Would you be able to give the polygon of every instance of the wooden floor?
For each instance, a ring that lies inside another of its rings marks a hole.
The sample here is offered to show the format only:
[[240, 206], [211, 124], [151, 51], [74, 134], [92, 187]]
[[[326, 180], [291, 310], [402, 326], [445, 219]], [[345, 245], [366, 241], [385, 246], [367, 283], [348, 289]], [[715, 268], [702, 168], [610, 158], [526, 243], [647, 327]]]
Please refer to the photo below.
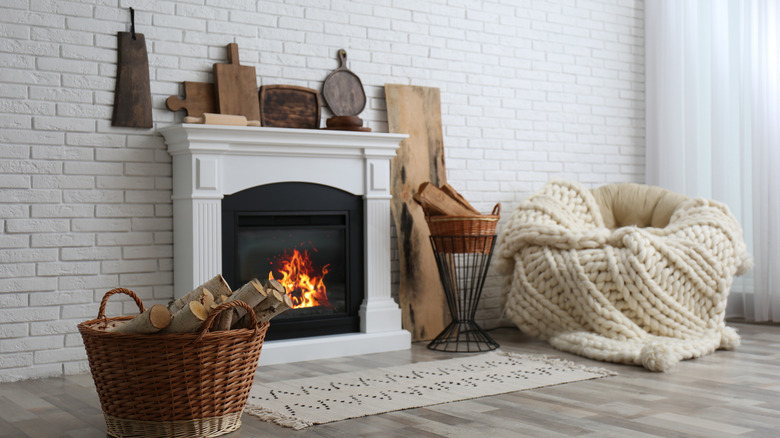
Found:
[[[286, 437], [404, 437], [615, 437], [780, 437], [780, 326], [733, 324], [742, 334], [742, 346], [735, 351], [720, 351], [700, 359], [682, 362], [665, 374], [652, 373], [637, 367], [600, 363], [557, 351], [512, 329], [497, 329], [491, 333], [506, 351], [546, 354], [593, 366], [600, 366], [619, 372], [618, 376], [385, 414], [315, 426], [297, 432], [244, 415], [242, 428], [224, 438]], [[105, 437], [105, 427], [97, 396], [89, 374], [5, 384], [0, 384], [0, 437]], [[428, 351], [421, 343], [407, 351], [262, 367], [256, 379], [266, 381], [340, 373], [363, 369], [450, 358], [453, 354]]]

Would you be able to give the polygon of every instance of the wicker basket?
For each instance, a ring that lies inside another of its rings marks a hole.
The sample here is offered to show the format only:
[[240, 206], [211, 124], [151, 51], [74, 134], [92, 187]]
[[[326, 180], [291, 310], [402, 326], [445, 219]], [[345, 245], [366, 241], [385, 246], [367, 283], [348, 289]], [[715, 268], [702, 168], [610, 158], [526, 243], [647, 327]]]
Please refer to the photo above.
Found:
[[[490, 251], [494, 240], [497, 226], [500, 216], [500, 203], [495, 205], [490, 215], [472, 216], [425, 216], [431, 236], [440, 237], [456, 237], [459, 239], [438, 239], [437, 251], [449, 253], [486, 253]], [[462, 239], [464, 236], [469, 238]]]
[[[251, 307], [242, 301], [231, 301], [222, 304], [212, 312], [196, 333], [166, 334], [128, 334], [104, 331], [107, 322], [132, 319], [132, 316], [105, 318], [105, 310], [108, 298], [117, 293], [127, 294], [134, 299], [142, 313], [145, 309], [143, 303], [132, 291], [118, 287], [106, 293], [101, 303], [97, 319], [86, 321], [78, 325], [87, 353], [89, 364], [105, 417], [108, 435], [115, 437], [215, 437], [237, 430], [241, 424], [241, 415], [252, 385], [261, 349], [269, 323], [257, 324]], [[255, 321], [253, 328], [213, 332], [208, 331], [220, 312], [234, 307], [244, 307]]]

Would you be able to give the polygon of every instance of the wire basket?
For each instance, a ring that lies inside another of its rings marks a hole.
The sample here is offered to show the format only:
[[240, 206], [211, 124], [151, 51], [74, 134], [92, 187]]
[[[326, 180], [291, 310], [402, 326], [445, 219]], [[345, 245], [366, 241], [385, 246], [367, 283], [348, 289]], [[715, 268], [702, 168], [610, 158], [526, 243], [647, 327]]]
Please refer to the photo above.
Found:
[[[105, 293], [96, 319], [78, 324], [85, 346], [92, 375], [100, 400], [107, 426], [107, 434], [114, 437], [162, 438], [167, 437], [215, 437], [237, 430], [241, 424], [241, 416], [252, 385], [262, 346], [269, 323], [257, 323], [252, 307], [241, 301], [229, 301], [215, 308], [196, 333], [150, 334], [133, 334], [106, 332], [107, 323], [132, 319], [132, 316], [104, 317], [108, 297], [122, 292], [134, 299], [141, 313], [146, 310], [142, 302], [130, 289], [118, 288]], [[209, 332], [212, 325], [221, 312], [236, 307], [243, 307], [251, 317], [254, 328]]]
[[500, 216], [500, 202], [494, 206], [491, 215], [471, 216], [425, 216], [431, 236], [474, 236], [474, 238], [462, 240], [457, 239], [444, 242], [438, 247], [437, 251], [448, 253], [484, 253], [490, 251]]

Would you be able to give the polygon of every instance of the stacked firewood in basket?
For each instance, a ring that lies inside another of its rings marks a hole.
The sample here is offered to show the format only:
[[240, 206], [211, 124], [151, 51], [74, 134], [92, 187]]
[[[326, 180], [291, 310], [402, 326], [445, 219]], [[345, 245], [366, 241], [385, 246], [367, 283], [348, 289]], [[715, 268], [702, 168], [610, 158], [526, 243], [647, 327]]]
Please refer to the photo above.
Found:
[[[257, 322], [264, 322], [291, 308], [293, 304], [283, 285], [276, 280], [270, 279], [262, 283], [257, 278], [250, 281], [234, 292], [220, 274], [178, 299], [173, 301], [167, 306], [160, 304], [155, 305], [130, 320], [113, 322], [105, 329], [112, 332], [145, 334], [154, 333], [194, 333], [220, 304], [238, 299], [253, 307]], [[213, 330], [225, 330], [251, 328], [251, 318], [243, 307], [233, 307], [222, 311], [213, 325]]]
[[429, 182], [424, 182], [419, 187], [417, 193], [412, 197], [422, 207], [426, 217], [441, 216], [461, 216], [465, 217], [476, 216], [481, 216], [481, 213], [472, 206], [464, 197], [448, 184], [444, 184], [438, 187]]

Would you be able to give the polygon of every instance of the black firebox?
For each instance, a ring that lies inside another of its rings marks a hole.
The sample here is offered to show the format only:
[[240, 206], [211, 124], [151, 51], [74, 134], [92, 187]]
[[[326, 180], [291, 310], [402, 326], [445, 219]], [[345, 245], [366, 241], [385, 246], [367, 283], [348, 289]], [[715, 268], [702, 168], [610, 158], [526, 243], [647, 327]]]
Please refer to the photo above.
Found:
[[290, 182], [258, 186], [225, 196], [222, 202], [223, 276], [234, 289], [255, 278], [262, 282], [271, 277], [285, 285], [296, 307], [272, 319], [266, 339], [271, 340], [358, 332], [360, 327], [358, 309], [363, 299], [364, 281], [363, 263], [364, 215], [362, 198], [332, 187], [309, 183]]

